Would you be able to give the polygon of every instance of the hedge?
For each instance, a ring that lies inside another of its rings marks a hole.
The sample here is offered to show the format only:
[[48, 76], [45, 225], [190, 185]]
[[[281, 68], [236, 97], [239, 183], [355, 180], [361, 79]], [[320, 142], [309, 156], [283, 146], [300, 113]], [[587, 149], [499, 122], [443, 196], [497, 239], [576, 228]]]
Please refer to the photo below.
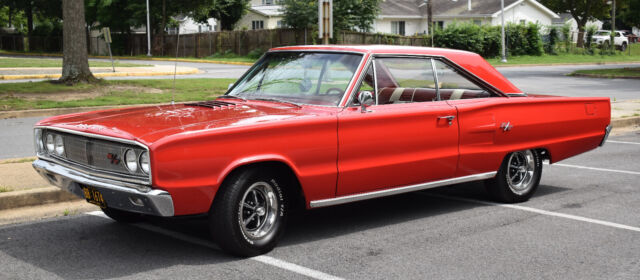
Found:
[[[498, 57], [501, 53], [501, 27], [485, 25], [481, 26], [470, 23], [453, 23], [443, 29], [439, 29], [434, 32], [434, 42], [435, 46], [440, 47], [466, 50], [480, 54], [484, 57]], [[508, 24], [505, 28], [505, 36], [509, 55], [543, 55], [543, 44], [539, 25], [532, 23], [527, 24]]]

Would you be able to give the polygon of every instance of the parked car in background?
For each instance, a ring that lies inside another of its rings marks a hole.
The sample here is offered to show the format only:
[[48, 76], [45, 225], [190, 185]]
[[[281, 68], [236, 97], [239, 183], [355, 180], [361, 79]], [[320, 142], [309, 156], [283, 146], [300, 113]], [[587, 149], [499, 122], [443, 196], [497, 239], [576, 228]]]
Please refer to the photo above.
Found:
[[525, 94], [477, 54], [459, 50], [397, 46], [296, 46], [271, 49], [223, 95], [214, 100], [201, 102], [97, 111], [52, 117], [41, 121], [35, 126], [35, 144], [38, 158], [32, 165], [49, 182], [101, 207], [106, 215], [120, 222], [140, 221], [147, 216], [171, 217], [208, 214], [212, 238], [226, 251], [239, 256], [251, 256], [268, 252], [275, 246], [293, 209], [324, 207], [472, 181], [484, 181], [489, 194], [497, 201], [511, 203], [527, 201], [536, 191], [542, 174], [543, 160], [554, 163], [596, 148], [604, 143], [610, 131], [610, 102], [608, 97], [566, 97]]
[[632, 33], [632, 31], [628, 30], [621, 30], [624, 36], [625, 35], [628, 39], [629, 44], [636, 43], [638, 42], [638, 36]]
[[[592, 38], [592, 42], [605, 48], [610, 47], [611, 41], [611, 31], [605, 30], [598, 30]], [[615, 31], [613, 39], [614, 39], [614, 45], [619, 49], [623, 51], [628, 47], [629, 42], [628, 37], [624, 35], [622, 31]]]

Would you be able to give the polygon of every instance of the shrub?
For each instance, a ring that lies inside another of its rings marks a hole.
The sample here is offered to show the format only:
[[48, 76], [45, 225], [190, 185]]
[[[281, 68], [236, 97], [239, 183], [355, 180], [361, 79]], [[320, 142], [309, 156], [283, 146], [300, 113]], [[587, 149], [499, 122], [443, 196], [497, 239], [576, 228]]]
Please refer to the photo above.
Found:
[[251, 51], [247, 54], [248, 57], [254, 59], [258, 59], [263, 55], [265, 51], [260, 48], [257, 48]]
[[[449, 48], [460, 49], [478, 53], [485, 57], [495, 57], [499, 55], [501, 51], [501, 26], [480, 26], [470, 23], [463, 22], [450, 24], [445, 29], [436, 29], [434, 33], [434, 38], [435, 46]], [[542, 39], [539, 33], [540, 27], [536, 24], [522, 25], [511, 24], [506, 27], [505, 32], [507, 47], [511, 55], [541, 55], [543, 51], [542, 44]]]

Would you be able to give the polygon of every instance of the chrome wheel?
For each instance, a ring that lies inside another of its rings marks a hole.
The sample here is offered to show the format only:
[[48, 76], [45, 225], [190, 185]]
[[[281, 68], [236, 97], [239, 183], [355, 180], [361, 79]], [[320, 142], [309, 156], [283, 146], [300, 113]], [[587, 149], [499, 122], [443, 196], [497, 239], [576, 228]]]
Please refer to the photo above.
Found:
[[536, 166], [535, 158], [531, 150], [527, 150], [525, 151], [514, 152], [509, 156], [506, 176], [506, 180], [510, 189], [516, 194], [521, 195], [529, 191], [529, 189], [533, 186], [532, 182], [534, 179], [534, 173]]
[[272, 230], [277, 218], [279, 204], [278, 199], [273, 187], [269, 183], [260, 181], [253, 184], [247, 189], [240, 200], [238, 220], [240, 227], [244, 235], [250, 239], [259, 239], [267, 235]]

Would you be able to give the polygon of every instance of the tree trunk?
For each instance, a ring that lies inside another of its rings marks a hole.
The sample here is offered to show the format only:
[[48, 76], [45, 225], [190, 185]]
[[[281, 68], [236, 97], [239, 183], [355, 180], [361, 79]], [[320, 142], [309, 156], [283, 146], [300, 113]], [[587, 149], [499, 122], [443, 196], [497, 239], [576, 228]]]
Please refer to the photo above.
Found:
[[161, 35], [161, 56], [164, 56], [165, 38], [165, 31], [167, 18], [166, 9], [166, 0], [163, 0], [162, 3], [162, 21], [160, 33]]
[[33, 30], [33, 3], [30, 1], [28, 1], [25, 9], [25, 13], [27, 18], [27, 35], [28, 47], [27, 51], [32, 49], [31, 45], [32, 39], [33, 38], [31, 38]]
[[578, 24], [578, 30], [577, 47], [582, 48], [584, 45], [584, 33], [585, 35], [586, 22], [577, 22]]
[[87, 43], [85, 29], [84, 0], [62, 0], [63, 18], [63, 63], [62, 76], [57, 82], [72, 85], [81, 82], [96, 82], [97, 80], [92, 74], [89, 68], [88, 61]]

